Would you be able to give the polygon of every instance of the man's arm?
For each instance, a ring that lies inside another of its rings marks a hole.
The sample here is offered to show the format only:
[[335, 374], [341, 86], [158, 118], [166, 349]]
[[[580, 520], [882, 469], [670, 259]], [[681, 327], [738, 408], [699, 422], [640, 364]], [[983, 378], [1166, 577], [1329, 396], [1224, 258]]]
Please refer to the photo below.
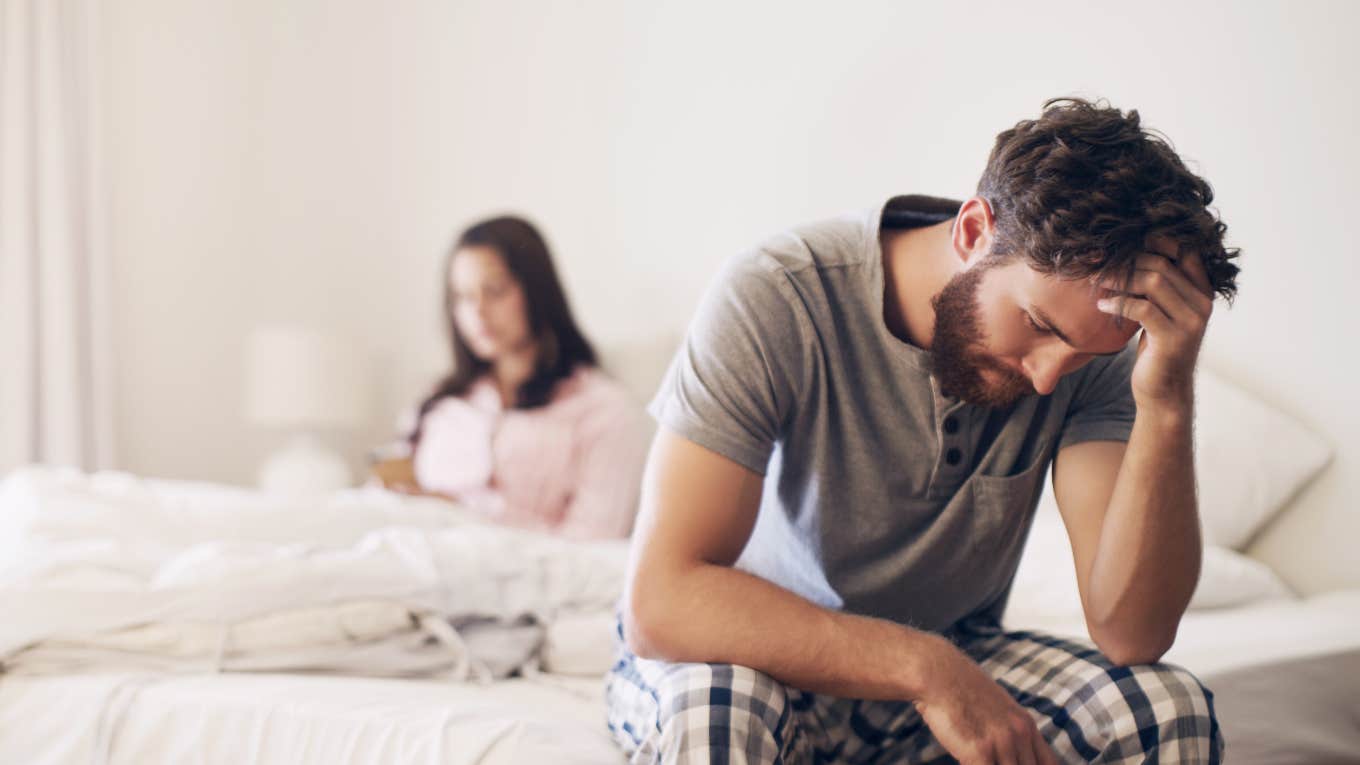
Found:
[[1085, 616], [1092, 639], [1111, 660], [1124, 665], [1157, 661], [1174, 642], [1176, 629], [1197, 584], [1202, 547], [1195, 490], [1192, 436], [1193, 412], [1193, 371], [1212, 307], [1212, 292], [1200, 257], [1190, 254], [1176, 260], [1159, 254], [1140, 257], [1135, 275], [1122, 297], [1102, 302], [1101, 308], [1142, 323], [1143, 332], [1131, 382], [1137, 412], [1128, 444], [1100, 440], [1075, 444], [1060, 450], [1054, 469], [1054, 490], [1071, 541]]
[[1117, 664], [1155, 663], [1170, 647], [1198, 579], [1201, 554], [1200, 532], [1195, 502], [1189, 430], [1139, 413], [1128, 444], [1094, 440], [1063, 448], [1054, 466], [1054, 491], [1072, 543], [1080, 593], [1090, 635], [1102, 652]]
[[842, 697], [915, 701], [927, 725], [949, 752], [962, 761], [1055, 762], [1030, 716], [983, 671], [944, 638], [884, 620], [828, 610], [763, 579], [732, 568], [751, 534], [760, 504], [762, 477], [741, 465], [678, 436], [662, 426], [653, 445], [643, 483], [641, 513], [632, 548], [623, 618], [629, 647], [641, 657], [680, 662], [730, 663], [751, 667], [793, 687]]
[[641, 512], [631, 554], [625, 614], [625, 631], [631, 648], [640, 656], [678, 662], [726, 662], [756, 668], [794, 686], [814, 692], [869, 699], [906, 699], [920, 697], [925, 671], [921, 659], [939, 638], [886, 621], [828, 610], [759, 577], [732, 568], [752, 532], [760, 503], [762, 476], [670, 432], [663, 426], [656, 437], [644, 479]]

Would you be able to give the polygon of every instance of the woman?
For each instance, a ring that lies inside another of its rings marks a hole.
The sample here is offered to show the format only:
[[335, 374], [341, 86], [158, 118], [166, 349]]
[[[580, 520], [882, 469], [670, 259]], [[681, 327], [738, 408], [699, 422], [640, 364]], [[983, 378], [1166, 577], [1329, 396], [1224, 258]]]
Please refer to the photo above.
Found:
[[444, 495], [503, 523], [552, 531], [576, 538], [625, 537], [632, 528], [646, 447], [646, 429], [639, 410], [625, 390], [599, 370], [593, 349], [575, 324], [544, 239], [530, 223], [517, 217], [497, 217], [467, 228], [451, 251], [445, 270], [445, 299], [453, 356], [453, 370], [417, 408], [410, 437], [411, 457], [378, 464], [374, 473], [388, 488]]

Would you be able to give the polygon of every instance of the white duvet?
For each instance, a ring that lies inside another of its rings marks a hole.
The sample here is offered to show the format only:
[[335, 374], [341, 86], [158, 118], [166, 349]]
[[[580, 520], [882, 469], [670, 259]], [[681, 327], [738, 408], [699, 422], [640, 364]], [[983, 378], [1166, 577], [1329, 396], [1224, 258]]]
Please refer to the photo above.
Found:
[[0, 486], [0, 664], [12, 673], [66, 672], [86, 668], [218, 669], [270, 671], [325, 670], [396, 676], [492, 677], [539, 666], [547, 648], [567, 658], [597, 651], [606, 636], [577, 625], [603, 623], [620, 595], [625, 543], [582, 543], [479, 523], [449, 503], [364, 488], [311, 499], [277, 497], [212, 485], [145, 480], [122, 474], [28, 468], [12, 473]]

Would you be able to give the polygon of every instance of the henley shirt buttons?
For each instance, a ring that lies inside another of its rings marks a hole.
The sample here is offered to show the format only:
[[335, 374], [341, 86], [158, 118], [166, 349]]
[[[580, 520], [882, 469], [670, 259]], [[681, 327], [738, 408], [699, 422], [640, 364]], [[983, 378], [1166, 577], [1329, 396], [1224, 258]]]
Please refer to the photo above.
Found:
[[960, 461], [962, 456], [961, 452], [956, 448], [951, 448], [946, 452], [945, 459], [947, 464], [951, 466], [957, 465]]
[[944, 418], [943, 425], [943, 429], [946, 434], [955, 434], [959, 428], [958, 420], [952, 416]]

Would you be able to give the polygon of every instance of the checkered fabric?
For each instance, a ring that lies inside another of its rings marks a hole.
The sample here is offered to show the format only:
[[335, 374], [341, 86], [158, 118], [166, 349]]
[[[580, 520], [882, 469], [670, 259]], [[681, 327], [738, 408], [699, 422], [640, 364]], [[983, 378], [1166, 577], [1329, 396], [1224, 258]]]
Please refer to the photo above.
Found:
[[[953, 761], [928, 730], [911, 703], [843, 699], [789, 688], [758, 671], [730, 664], [669, 663], [637, 658], [623, 644], [620, 626], [618, 658], [607, 680], [608, 727], [633, 763], [928, 763]], [[972, 628], [953, 634], [956, 643], [1029, 712], [1061, 761], [1113, 763], [1220, 763], [1225, 746], [1213, 710], [1212, 694], [1184, 669], [1164, 664], [1118, 667], [1089, 645], [1030, 632], [1004, 632], [996, 628]]]

